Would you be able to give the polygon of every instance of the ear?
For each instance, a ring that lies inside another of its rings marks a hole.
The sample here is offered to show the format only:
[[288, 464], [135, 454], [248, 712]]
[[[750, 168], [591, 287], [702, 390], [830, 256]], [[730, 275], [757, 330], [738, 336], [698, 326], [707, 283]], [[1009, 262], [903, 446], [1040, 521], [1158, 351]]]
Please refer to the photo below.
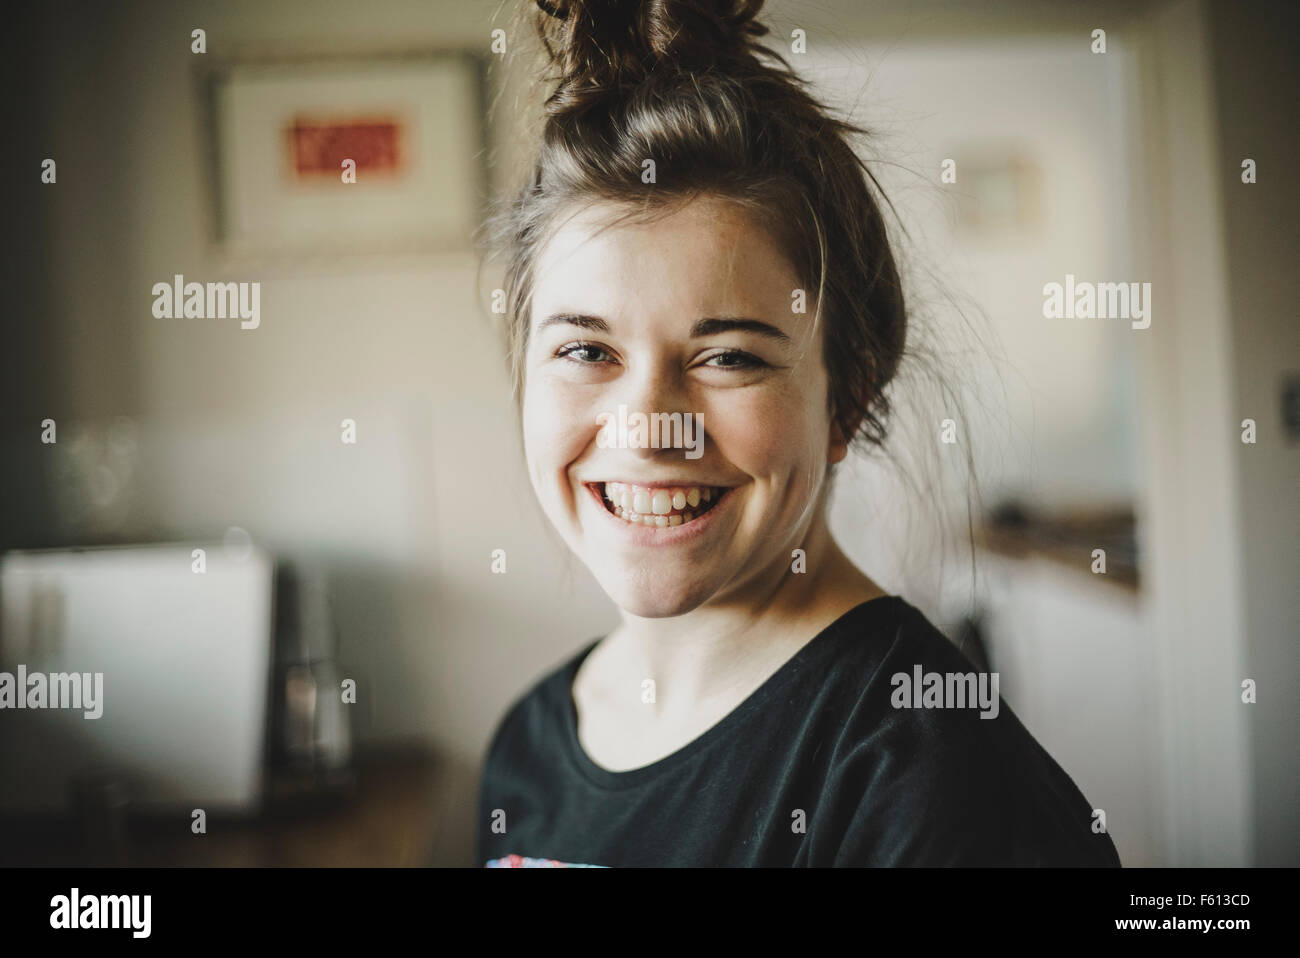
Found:
[[842, 461], [847, 457], [848, 443], [837, 416], [832, 415], [830, 427], [827, 461], [833, 465]]

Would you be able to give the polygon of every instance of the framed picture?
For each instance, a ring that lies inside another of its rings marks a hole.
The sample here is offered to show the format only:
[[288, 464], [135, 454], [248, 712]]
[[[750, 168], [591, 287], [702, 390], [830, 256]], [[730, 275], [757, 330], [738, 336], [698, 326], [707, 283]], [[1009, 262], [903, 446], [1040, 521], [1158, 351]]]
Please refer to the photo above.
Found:
[[233, 258], [291, 258], [306, 254], [397, 253], [466, 249], [486, 199], [481, 61], [472, 54], [449, 53], [304, 61], [232, 63], [217, 68], [210, 77], [216, 237], [222, 252]]
[[1041, 232], [1043, 221], [1041, 168], [1029, 149], [1019, 144], [983, 143], [954, 146], [940, 155], [959, 158], [959, 189], [954, 192], [957, 198], [957, 228], [969, 236], [983, 239], [1004, 235], [1035, 234]]

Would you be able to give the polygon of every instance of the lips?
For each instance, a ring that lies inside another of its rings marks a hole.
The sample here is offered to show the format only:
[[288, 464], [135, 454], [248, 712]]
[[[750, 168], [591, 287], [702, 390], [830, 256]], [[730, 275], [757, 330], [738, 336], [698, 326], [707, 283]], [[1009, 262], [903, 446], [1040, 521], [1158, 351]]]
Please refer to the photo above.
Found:
[[713, 509], [729, 490], [725, 487], [702, 485], [659, 485], [649, 486], [619, 481], [589, 483], [596, 490], [608, 512], [629, 524], [661, 529], [689, 524]]

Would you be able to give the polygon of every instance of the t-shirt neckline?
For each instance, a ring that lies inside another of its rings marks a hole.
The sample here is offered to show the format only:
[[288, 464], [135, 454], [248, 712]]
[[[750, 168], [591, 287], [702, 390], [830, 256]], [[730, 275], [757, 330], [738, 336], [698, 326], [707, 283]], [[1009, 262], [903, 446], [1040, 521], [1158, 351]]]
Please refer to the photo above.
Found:
[[582, 747], [577, 731], [577, 709], [572, 690], [573, 681], [580, 666], [603, 637], [594, 640], [569, 662], [561, 677], [564, 750], [577, 771], [592, 784], [605, 789], [618, 789], [634, 787], [655, 779], [723, 740], [755, 710], [766, 704], [794, 679], [811, 656], [831, 638], [865, 617], [898, 610], [901, 598], [895, 595], [883, 595], [860, 603], [842, 614], [803, 645], [771, 675], [734, 708], [702, 733], [671, 753], [649, 764], [622, 771], [611, 770], [597, 764]]

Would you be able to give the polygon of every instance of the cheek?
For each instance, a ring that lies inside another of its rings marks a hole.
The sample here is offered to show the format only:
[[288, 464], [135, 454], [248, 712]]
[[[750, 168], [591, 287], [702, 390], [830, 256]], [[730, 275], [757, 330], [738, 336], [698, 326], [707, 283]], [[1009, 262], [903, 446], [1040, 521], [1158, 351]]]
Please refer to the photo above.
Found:
[[829, 425], [826, 411], [810, 400], [805, 388], [801, 387], [738, 391], [736, 397], [725, 397], [711, 405], [712, 433], [726, 457], [752, 475], [779, 477], [818, 466], [818, 460], [825, 458]]
[[594, 416], [588, 414], [585, 403], [569, 389], [540, 375], [532, 375], [525, 389], [522, 405], [522, 424], [526, 458], [534, 481], [546, 482], [580, 455], [595, 434]]

